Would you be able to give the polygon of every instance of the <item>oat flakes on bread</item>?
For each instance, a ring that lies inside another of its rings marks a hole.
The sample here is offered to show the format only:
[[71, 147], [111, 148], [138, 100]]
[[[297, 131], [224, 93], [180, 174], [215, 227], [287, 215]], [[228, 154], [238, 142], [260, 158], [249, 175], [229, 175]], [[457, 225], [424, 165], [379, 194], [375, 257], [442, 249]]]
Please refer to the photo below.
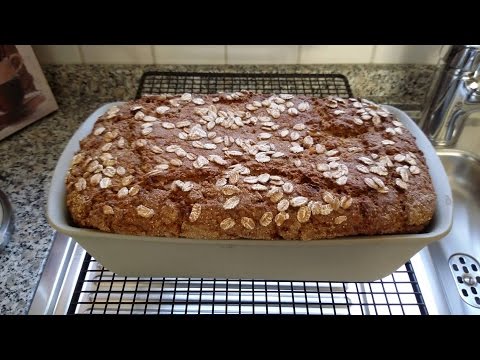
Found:
[[91, 133], [81, 140], [79, 152], [74, 156], [66, 178], [68, 209], [76, 226], [123, 234], [214, 239], [258, 239], [313, 240], [355, 235], [370, 235], [419, 232], [427, 226], [434, 213], [436, 198], [423, 153], [417, 147], [414, 138], [393, 115], [378, 105], [365, 99], [332, 97], [320, 98], [287, 94], [259, 94], [243, 91], [229, 94], [196, 95], [192, 94], [147, 96], [111, 109], [97, 120]]

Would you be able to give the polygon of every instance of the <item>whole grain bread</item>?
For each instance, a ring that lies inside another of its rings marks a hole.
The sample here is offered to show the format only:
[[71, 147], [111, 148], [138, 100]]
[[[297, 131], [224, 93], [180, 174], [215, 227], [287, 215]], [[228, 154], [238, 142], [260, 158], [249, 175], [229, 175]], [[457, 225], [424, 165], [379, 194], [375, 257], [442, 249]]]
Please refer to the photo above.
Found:
[[190, 94], [147, 96], [111, 109], [97, 120], [91, 133], [82, 140], [66, 177], [67, 205], [73, 221], [77, 226], [122, 234], [213, 239], [264, 239], [313, 240], [354, 235], [369, 235], [419, 232], [427, 226], [434, 213], [436, 198], [424, 156], [407, 129], [385, 109], [366, 99], [316, 98], [286, 94], [268, 95], [243, 91], [229, 94], [195, 95]]

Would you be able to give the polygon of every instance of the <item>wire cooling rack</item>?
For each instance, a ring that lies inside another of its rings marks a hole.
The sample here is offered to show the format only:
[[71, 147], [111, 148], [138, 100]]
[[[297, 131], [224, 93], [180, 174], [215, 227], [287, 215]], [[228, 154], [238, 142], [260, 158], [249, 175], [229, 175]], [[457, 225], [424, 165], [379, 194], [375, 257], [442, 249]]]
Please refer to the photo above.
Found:
[[316, 96], [323, 96], [334, 95], [342, 97], [351, 97], [352, 93], [347, 79], [344, 75], [336, 74], [267, 74], [209, 73], [146, 72], [142, 76], [136, 96], [138, 99], [141, 95], [167, 93], [174, 94], [186, 92], [205, 94], [223, 91], [232, 92], [246, 89], [263, 93], [282, 93], [302, 94]]
[[87, 253], [84, 261], [69, 309], [67, 314], [270, 314], [379, 315], [415, 315], [428, 314], [410, 262], [405, 264], [392, 274], [379, 281], [360, 283], [312, 281], [269, 281], [249, 279], [179, 278], [143, 278], [119, 276], [107, 270]]
[[[320, 281], [267, 281], [259, 279], [170, 278], [142, 278], [118, 276], [104, 267], [88, 254], [86, 254], [67, 314], [321, 314], [340, 315], [344, 314], [375, 315], [405, 314], [426, 315], [427, 310], [412, 267], [409, 261], [392, 274], [378, 281], [356, 283]], [[339, 74], [260, 74], [148, 72], [143, 74], [137, 93], [137, 98], [145, 94], [169, 93], [173, 94], [187, 92], [197, 93], [230, 92], [246, 89], [266, 93], [288, 93], [321, 96], [333, 95], [343, 97], [353, 97], [347, 78]]]

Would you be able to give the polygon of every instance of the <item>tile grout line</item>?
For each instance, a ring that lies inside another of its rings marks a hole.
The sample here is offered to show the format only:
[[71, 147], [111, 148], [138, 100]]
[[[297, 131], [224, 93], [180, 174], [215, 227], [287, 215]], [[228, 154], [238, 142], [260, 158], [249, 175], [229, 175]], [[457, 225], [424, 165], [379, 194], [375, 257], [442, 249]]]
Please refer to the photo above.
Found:
[[296, 45], [298, 46], [297, 51], [297, 65], [300, 65], [301, 63], [301, 53], [303, 45]]
[[374, 45], [372, 51], [370, 60], [370, 64], [374, 64], [375, 57], [376, 55], [377, 45]]
[[157, 60], [155, 55], [155, 51], [154, 46], [156, 45], [150, 45], [152, 58], [154, 66], [155, 65], [157, 64]]
[[82, 47], [82, 45], [77, 45], [78, 50], [79, 52], [81, 64], [86, 64], [84, 55]]

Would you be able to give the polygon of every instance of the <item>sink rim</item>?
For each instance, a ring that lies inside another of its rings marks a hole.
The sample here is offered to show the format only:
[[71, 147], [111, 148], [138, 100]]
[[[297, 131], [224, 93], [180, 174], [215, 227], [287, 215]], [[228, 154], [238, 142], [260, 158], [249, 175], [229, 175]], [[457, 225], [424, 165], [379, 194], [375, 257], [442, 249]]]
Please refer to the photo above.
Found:
[[[477, 162], [480, 167], [480, 156], [472, 153], [468, 151], [458, 149], [454, 149], [440, 148], [441, 149], [436, 149], [437, 154], [440, 158], [444, 156], [460, 157], [468, 159], [468, 160], [473, 162]], [[448, 172], [446, 171], [446, 172], [448, 176]]]
[[[449, 263], [450, 257], [461, 253], [472, 257], [478, 261], [478, 247], [473, 242], [477, 237], [471, 234], [466, 238], [457, 233], [462, 227], [462, 223], [455, 220], [456, 216], [463, 216], [454, 203], [459, 200], [455, 195], [455, 191], [459, 186], [470, 194], [475, 190], [471, 188], [466, 188], [459, 183], [462, 179], [470, 184], [476, 184], [480, 168], [480, 156], [464, 150], [453, 148], [436, 148], [437, 154], [443, 165], [451, 186], [454, 205], [451, 231], [439, 241], [430, 244], [419, 253], [416, 260], [412, 261], [417, 277], [428, 279], [428, 284], [419, 282], [423, 294], [433, 297], [440, 314], [456, 314], [467, 315], [480, 314], [480, 309], [471, 305], [459, 294], [456, 280], [452, 275]], [[474, 218], [474, 214], [467, 212], [467, 217]], [[480, 208], [480, 204], [474, 201], [475, 207]], [[461, 204], [468, 200], [462, 199]], [[466, 206], [472, 206], [471, 202]]]

